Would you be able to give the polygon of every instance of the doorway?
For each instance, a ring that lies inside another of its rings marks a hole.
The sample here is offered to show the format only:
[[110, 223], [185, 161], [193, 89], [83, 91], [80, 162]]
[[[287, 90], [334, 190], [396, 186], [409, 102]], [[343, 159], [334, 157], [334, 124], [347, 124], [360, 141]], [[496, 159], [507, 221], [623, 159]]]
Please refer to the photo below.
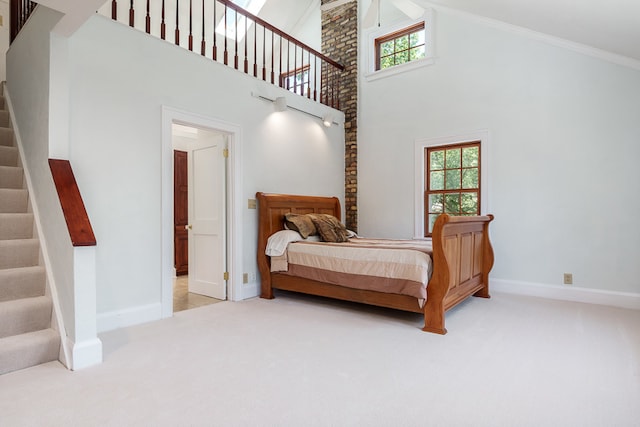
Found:
[[172, 123], [172, 145], [174, 156], [174, 260], [173, 307], [174, 312], [216, 303], [227, 298], [227, 254], [226, 191], [227, 169], [226, 164], [228, 135], [221, 131], [201, 128], [183, 124]]
[[174, 213], [173, 132], [172, 128], [174, 123], [194, 128], [208, 130], [226, 135], [226, 141], [228, 150], [226, 184], [226, 207], [225, 218], [227, 235], [226, 242], [226, 261], [228, 276], [226, 283], [227, 300], [234, 301], [244, 299], [244, 290], [242, 284], [242, 275], [243, 241], [241, 224], [243, 220], [243, 204], [241, 166], [241, 157], [242, 129], [238, 126], [228, 122], [175, 108], [162, 106], [162, 204], [161, 208], [162, 222], [161, 244], [162, 248], [161, 277], [161, 318], [173, 317], [173, 287], [175, 275], [174, 260]]

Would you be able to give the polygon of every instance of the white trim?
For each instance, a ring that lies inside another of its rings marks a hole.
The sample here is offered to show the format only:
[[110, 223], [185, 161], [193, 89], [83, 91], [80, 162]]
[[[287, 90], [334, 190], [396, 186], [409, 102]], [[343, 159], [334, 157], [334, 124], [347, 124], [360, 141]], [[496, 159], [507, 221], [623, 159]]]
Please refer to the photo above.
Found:
[[4, 83], [4, 95], [8, 108], [15, 140], [19, 153], [21, 166], [22, 166], [29, 199], [33, 215], [43, 261], [45, 268], [47, 283], [52, 300], [56, 326], [61, 339], [60, 360], [67, 368], [72, 369], [72, 348], [69, 344], [65, 327], [64, 319], [62, 315], [56, 283], [52, 274], [52, 270], [50, 258], [46, 240], [42, 232], [42, 225], [40, 212], [32, 191], [33, 185], [30, 173], [25, 161], [25, 154], [19, 129], [15, 125], [15, 115], [8, 87]]
[[246, 299], [253, 298], [260, 294], [260, 285], [259, 283], [254, 281], [244, 285], [241, 289], [241, 294], [239, 299]]
[[227, 298], [232, 301], [242, 300], [242, 230], [240, 225], [242, 221], [242, 192], [241, 153], [242, 129], [238, 125], [203, 116], [198, 114], [163, 106], [162, 111], [162, 180], [161, 191], [162, 229], [161, 233], [162, 249], [161, 262], [162, 294], [161, 299], [162, 303], [162, 318], [171, 317], [173, 313], [173, 279], [174, 275], [173, 256], [174, 241], [173, 236], [173, 170], [172, 123], [179, 123], [191, 126], [223, 132], [228, 134], [229, 161], [228, 166], [227, 193], [228, 200], [227, 209], [227, 217], [228, 237], [227, 242], [229, 278], [227, 292]]
[[73, 343], [73, 352], [72, 369], [77, 370], [102, 363], [103, 359], [102, 348], [102, 341], [98, 338], [91, 339], [79, 342]]
[[103, 313], [97, 314], [97, 329], [99, 333], [122, 328], [152, 321], [160, 319], [162, 311], [162, 306], [160, 302], [146, 305], [134, 307]]
[[411, 61], [403, 64], [397, 65], [381, 70], [367, 72], [363, 75], [367, 81], [373, 81], [393, 76], [399, 74], [411, 71], [431, 65], [435, 64], [435, 58], [430, 57], [428, 58], [424, 58], [417, 60]]
[[550, 299], [594, 304], [610, 306], [631, 309], [640, 310], [640, 294], [623, 292], [602, 290], [571, 286], [558, 286], [543, 284], [510, 280], [496, 279], [490, 279], [490, 291], [505, 293], [538, 297]]
[[490, 212], [489, 183], [489, 167], [490, 163], [489, 154], [490, 137], [488, 129], [474, 131], [469, 133], [433, 138], [423, 138], [415, 140], [414, 153], [414, 174], [415, 178], [414, 185], [415, 192], [414, 207], [414, 238], [419, 239], [424, 238], [424, 209], [423, 204], [425, 175], [424, 174], [424, 149], [430, 147], [462, 143], [481, 140], [481, 183], [480, 181], [481, 198], [480, 213], [484, 215]]
[[[363, 73], [366, 80], [371, 81], [377, 80], [431, 65], [435, 63], [435, 37], [434, 24], [435, 22], [433, 9], [427, 9], [419, 19], [411, 20], [404, 20], [385, 27], [376, 28], [369, 30], [365, 33], [367, 41], [367, 65]], [[421, 59], [394, 66], [381, 70], [375, 70], [376, 56], [375, 41], [379, 38], [397, 32], [420, 23], [424, 23], [425, 43], [425, 57]]]
[[543, 42], [552, 45], [619, 65], [638, 70], [640, 70], [640, 61], [629, 57], [604, 50], [580, 43], [571, 41], [555, 36], [539, 32], [505, 22], [449, 7], [440, 5], [426, 1], [422, 2], [436, 10], [448, 12], [486, 25], [493, 28]]

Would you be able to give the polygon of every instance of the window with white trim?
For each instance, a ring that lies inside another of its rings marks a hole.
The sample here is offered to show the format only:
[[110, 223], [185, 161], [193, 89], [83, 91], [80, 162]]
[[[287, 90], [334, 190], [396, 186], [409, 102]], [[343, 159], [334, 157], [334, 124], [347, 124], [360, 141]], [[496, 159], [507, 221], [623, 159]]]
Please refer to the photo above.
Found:
[[426, 49], [425, 41], [424, 22], [419, 23], [379, 38], [375, 39], [376, 61], [376, 70], [380, 70], [424, 58]]
[[370, 81], [433, 64], [434, 60], [433, 19], [433, 10], [427, 9], [421, 19], [410, 21], [406, 21], [372, 31], [368, 33], [369, 45], [369, 63], [364, 77]]

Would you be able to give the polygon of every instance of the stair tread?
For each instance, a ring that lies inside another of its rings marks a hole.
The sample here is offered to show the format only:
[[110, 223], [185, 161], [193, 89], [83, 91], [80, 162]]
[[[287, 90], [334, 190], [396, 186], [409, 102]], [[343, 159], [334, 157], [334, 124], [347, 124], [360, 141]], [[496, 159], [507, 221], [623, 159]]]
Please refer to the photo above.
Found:
[[0, 212], [0, 240], [5, 240], [28, 239], [33, 238], [34, 230], [34, 218], [33, 213], [8, 213]]
[[0, 240], [0, 269], [9, 269], [13, 268], [34, 266], [40, 264], [40, 247], [38, 239], [31, 238], [31, 239]]
[[40, 241], [36, 238], [26, 238], [24, 239], [23, 239], [0, 240], [0, 248], [3, 247], [12, 247], [23, 246], [38, 245]]
[[60, 348], [60, 336], [58, 332], [50, 328], [40, 330], [23, 334], [0, 338], [0, 375], [10, 372], [53, 361], [58, 360]]
[[28, 209], [28, 192], [26, 189], [14, 188], [0, 188], [0, 212], [7, 213], [26, 213]]
[[33, 297], [44, 295], [46, 283], [46, 272], [44, 266], [32, 266], [28, 267], [20, 267], [16, 268], [0, 269], [0, 302]]
[[34, 297], [18, 299], [0, 302], [0, 337], [7, 337], [49, 328], [51, 324], [52, 301], [50, 297], [46, 296], [38, 296]]

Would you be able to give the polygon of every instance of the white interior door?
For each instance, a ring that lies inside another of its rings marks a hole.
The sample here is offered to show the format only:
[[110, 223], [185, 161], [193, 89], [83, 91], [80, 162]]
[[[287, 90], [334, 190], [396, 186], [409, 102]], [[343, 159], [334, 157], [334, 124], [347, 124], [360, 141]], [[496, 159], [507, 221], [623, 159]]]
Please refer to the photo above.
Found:
[[226, 175], [224, 150], [226, 149], [226, 135], [198, 129], [197, 139], [189, 152], [188, 162], [189, 210], [189, 274], [188, 284], [189, 292], [200, 294], [220, 299], [226, 299], [226, 225], [225, 216], [226, 208], [225, 179]]

